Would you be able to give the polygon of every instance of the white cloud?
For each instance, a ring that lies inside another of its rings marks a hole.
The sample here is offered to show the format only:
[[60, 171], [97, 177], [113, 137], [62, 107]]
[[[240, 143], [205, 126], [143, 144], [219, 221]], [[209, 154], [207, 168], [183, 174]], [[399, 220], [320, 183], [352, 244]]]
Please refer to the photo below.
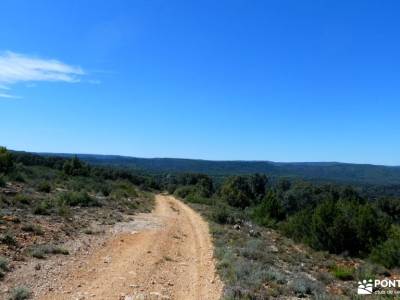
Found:
[[19, 99], [20, 97], [12, 95], [5, 93], [0, 93], [0, 98], [15, 99]]
[[[51, 59], [44, 59], [36, 57], [27, 56], [22, 54], [7, 51], [0, 54], [0, 89], [5, 90], [10, 90], [9, 85], [21, 82], [29, 82], [27, 83], [42, 81], [48, 81], [53, 82], [58, 81], [71, 83], [80, 81], [80, 77], [86, 73], [79, 67], [71, 66], [57, 60]], [[0, 97], [7, 98], [12, 98], [13, 96], [7, 93], [0, 93]]]

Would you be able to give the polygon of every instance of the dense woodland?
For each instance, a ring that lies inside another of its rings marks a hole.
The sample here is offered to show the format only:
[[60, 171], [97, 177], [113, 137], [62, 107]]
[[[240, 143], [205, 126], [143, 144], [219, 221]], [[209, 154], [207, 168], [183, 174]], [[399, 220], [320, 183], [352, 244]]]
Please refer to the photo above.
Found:
[[[396, 192], [400, 197], [400, 167], [396, 167], [362, 164], [340, 163], [335, 162], [309, 163], [284, 163], [265, 161], [217, 161], [186, 159], [164, 158], [141, 158], [121, 156], [105, 155], [98, 155], [78, 154], [78, 158], [93, 165], [112, 166], [141, 170], [154, 174], [179, 173], [200, 173], [209, 175], [215, 178], [236, 175], [247, 175], [256, 173], [267, 174], [271, 178], [289, 177], [295, 179], [306, 179], [311, 181], [320, 183], [327, 182], [334, 182], [342, 184], [350, 183], [360, 186], [379, 186], [379, 190], [383, 184], [386, 191]], [[55, 155], [69, 158], [73, 156], [69, 154], [44, 154], [51, 157]]]

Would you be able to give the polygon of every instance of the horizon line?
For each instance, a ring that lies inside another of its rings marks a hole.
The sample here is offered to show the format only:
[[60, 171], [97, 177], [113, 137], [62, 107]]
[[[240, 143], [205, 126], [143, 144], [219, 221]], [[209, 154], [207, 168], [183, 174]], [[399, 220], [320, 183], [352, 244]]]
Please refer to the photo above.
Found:
[[343, 161], [284, 161], [262, 160], [231, 159], [227, 160], [219, 159], [190, 158], [176, 157], [169, 157], [155, 156], [151, 157], [137, 156], [118, 154], [103, 154], [95, 153], [61, 152], [31, 151], [10, 149], [11, 151], [32, 153], [42, 155], [51, 155], [55, 156], [60, 155], [66, 155], [71, 156], [75, 155], [100, 156], [106, 156], [127, 158], [146, 159], [166, 159], [185, 160], [189, 160], [211, 162], [246, 162], [251, 163], [257, 162], [261, 163], [282, 164], [336, 164], [359, 165], [364, 165], [385, 167], [394, 168], [399, 168], [400, 165], [377, 164], [371, 163], [341, 162]]

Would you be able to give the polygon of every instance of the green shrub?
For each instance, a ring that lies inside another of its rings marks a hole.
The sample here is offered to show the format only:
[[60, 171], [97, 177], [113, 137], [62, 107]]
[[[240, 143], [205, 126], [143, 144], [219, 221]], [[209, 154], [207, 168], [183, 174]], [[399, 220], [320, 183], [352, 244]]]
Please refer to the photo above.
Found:
[[233, 207], [244, 208], [250, 205], [253, 199], [253, 196], [247, 178], [243, 176], [232, 176], [227, 179], [222, 186], [220, 191], [221, 197], [226, 202]]
[[8, 232], [1, 237], [1, 241], [2, 243], [10, 246], [14, 246], [17, 245], [17, 241], [15, 237], [11, 232]]
[[115, 185], [115, 189], [123, 191], [125, 193], [126, 197], [138, 197], [139, 195], [135, 187], [130, 183], [126, 181], [120, 181]]
[[6, 174], [10, 172], [12, 170], [13, 166], [13, 161], [11, 153], [4, 147], [0, 147], [0, 174]]
[[385, 217], [378, 215], [377, 211], [369, 204], [361, 204], [354, 201], [342, 200], [336, 201], [330, 200], [326, 200], [314, 209], [309, 209], [290, 217], [282, 227], [284, 232], [295, 239], [303, 241], [318, 250], [326, 250], [330, 252], [339, 254], [345, 252], [356, 256], [368, 254], [377, 245], [386, 239], [390, 223]]
[[25, 178], [18, 170], [14, 170], [7, 175], [10, 181], [14, 181], [23, 183], [26, 182]]
[[0, 187], [5, 187], [6, 186], [6, 182], [3, 176], [0, 176]]
[[213, 204], [213, 200], [209, 198], [201, 196], [202, 195], [196, 194], [190, 194], [184, 199], [187, 201], [191, 203], [194, 203], [207, 205], [211, 205]]
[[21, 229], [26, 232], [31, 232], [36, 234], [37, 235], [43, 235], [44, 233], [40, 225], [32, 224], [26, 224], [22, 226]]
[[90, 173], [90, 168], [87, 164], [83, 162], [76, 156], [73, 157], [73, 158], [65, 162], [63, 166], [63, 170], [65, 174], [73, 176], [88, 176]]
[[60, 216], [67, 218], [71, 216], [72, 215], [71, 208], [67, 205], [64, 203], [58, 203], [57, 210], [57, 214]]
[[377, 207], [383, 212], [389, 216], [393, 220], [397, 222], [400, 221], [400, 199], [396, 198], [380, 198], [376, 203]]
[[8, 261], [5, 257], [0, 256], [0, 279], [4, 278], [6, 274], [9, 270]]
[[284, 209], [280, 200], [274, 192], [270, 191], [262, 200], [261, 202], [253, 211], [252, 217], [258, 224], [266, 226], [271, 225], [272, 221], [282, 221], [285, 217], [285, 213]]
[[184, 199], [190, 195], [196, 193], [196, 187], [194, 186], [181, 186], [175, 190], [174, 194], [176, 197]]
[[59, 203], [64, 204], [71, 206], [80, 206], [85, 207], [100, 206], [100, 203], [94, 198], [90, 196], [86, 193], [86, 192], [83, 191], [79, 192], [68, 192], [61, 194], [59, 199]]
[[38, 245], [31, 248], [30, 251], [31, 256], [32, 256], [39, 259], [45, 259], [48, 254], [52, 254], [54, 255], [58, 254], [67, 255], [69, 254], [69, 251], [61, 247], [52, 245]]
[[396, 238], [389, 238], [389, 239], [376, 247], [372, 252], [370, 256], [371, 260], [375, 262], [379, 263], [388, 268], [400, 267], [400, 239]]
[[309, 239], [311, 232], [311, 226], [310, 221], [313, 214], [311, 210], [303, 210], [292, 216], [288, 218], [286, 222], [281, 225], [281, 229], [285, 235], [290, 237], [297, 241], [302, 241], [310, 245]]
[[345, 266], [334, 265], [330, 270], [333, 275], [337, 278], [344, 281], [352, 280], [354, 279], [354, 275], [355, 269], [351, 267]]
[[8, 260], [4, 257], [0, 256], [0, 270], [5, 271], [9, 271]]
[[31, 203], [31, 199], [28, 195], [22, 194], [17, 194], [14, 198], [15, 203], [18, 204], [30, 205]]
[[12, 290], [10, 300], [23, 300], [30, 299], [32, 295], [32, 294], [28, 288], [24, 287], [17, 287]]
[[112, 188], [111, 187], [107, 185], [103, 185], [100, 190], [103, 195], [103, 196], [107, 197], [111, 194], [112, 190]]
[[231, 212], [228, 206], [224, 204], [220, 203], [216, 205], [212, 213], [211, 218], [211, 219], [217, 223], [222, 224], [229, 224], [233, 223], [232, 221], [232, 217]]
[[324, 288], [321, 283], [320, 283], [309, 278], [303, 275], [297, 275], [294, 279], [289, 285], [289, 287], [293, 290], [295, 294], [302, 298], [306, 297], [306, 295], [322, 296], [324, 293]]
[[51, 191], [51, 186], [48, 181], [43, 181], [39, 183], [37, 187], [37, 191], [46, 193], [50, 193]]
[[33, 209], [33, 213], [39, 215], [50, 215], [51, 211], [51, 210], [54, 206], [53, 203], [48, 200], [41, 200], [40, 202], [35, 205]]

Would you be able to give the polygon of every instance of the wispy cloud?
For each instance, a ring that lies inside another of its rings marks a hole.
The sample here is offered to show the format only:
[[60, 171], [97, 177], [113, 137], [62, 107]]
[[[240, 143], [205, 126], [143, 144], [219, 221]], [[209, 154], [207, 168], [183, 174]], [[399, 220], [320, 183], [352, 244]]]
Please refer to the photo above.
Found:
[[[80, 81], [81, 76], [85, 75], [85, 72], [79, 67], [68, 65], [58, 60], [52, 59], [45, 59], [16, 53], [7, 51], [0, 53], [0, 90], [10, 90], [10, 85], [22, 82], [29, 83], [33, 82], [46, 81], [54, 82], [57, 81], [73, 83]], [[5, 98], [14, 98], [15, 96], [4, 92], [0, 93], [0, 97]]]
[[13, 95], [5, 93], [0, 93], [0, 98], [14, 99], [18, 99], [21, 97]]

